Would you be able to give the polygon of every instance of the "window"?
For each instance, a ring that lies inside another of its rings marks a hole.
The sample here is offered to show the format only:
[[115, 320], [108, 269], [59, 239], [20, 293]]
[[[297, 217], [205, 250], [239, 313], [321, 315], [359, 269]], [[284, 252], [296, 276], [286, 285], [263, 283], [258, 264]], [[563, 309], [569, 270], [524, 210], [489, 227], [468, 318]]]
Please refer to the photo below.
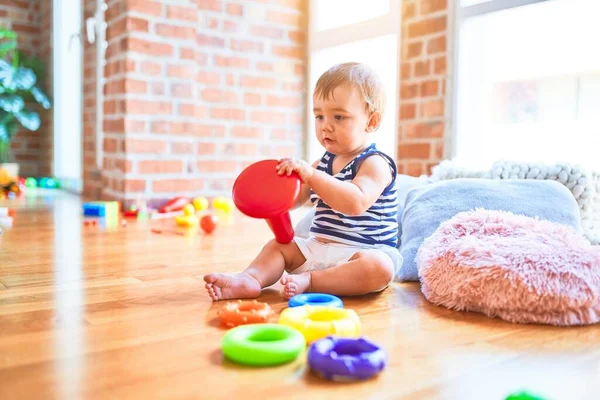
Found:
[[[504, 160], [551, 163], [556, 162], [578, 163], [594, 168], [600, 167], [600, 150], [593, 144], [600, 134], [600, 53], [596, 51], [600, 28], [596, 18], [600, 13], [600, 2], [593, 0], [486, 0], [461, 0], [457, 15], [457, 62], [455, 110], [454, 154], [456, 159], [467, 165], [478, 168], [485, 168], [495, 161]], [[501, 9], [507, 5], [513, 8]]]
[[334, 64], [352, 61], [367, 63], [379, 74], [386, 88], [387, 102], [382, 124], [374, 136], [374, 140], [380, 150], [395, 158], [396, 152], [398, 74], [400, 3], [396, 0], [372, 0], [368, 2], [339, 0], [311, 0], [309, 34], [309, 62], [310, 74], [307, 101], [307, 122], [308, 138], [307, 161], [311, 162], [321, 157], [324, 150], [315, 137], [312, 98], [312, 93], [319, 76]]

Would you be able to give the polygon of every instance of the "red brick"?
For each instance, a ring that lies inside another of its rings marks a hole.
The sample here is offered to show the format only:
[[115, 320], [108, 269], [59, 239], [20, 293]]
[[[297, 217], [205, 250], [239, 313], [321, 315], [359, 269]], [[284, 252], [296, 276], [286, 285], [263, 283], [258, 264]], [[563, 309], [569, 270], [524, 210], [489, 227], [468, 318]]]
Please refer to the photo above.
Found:
[[195, 60], [195, 52], [193, 48], [181, 47], [180, 50], [180, 58], [185, 59], [191, 60]]
[[237, 161], [215, 160], [203, 160], [197, 162], [197, 167], [199, 171], [212, 173], [217, 172], [236, 172], [237, 168]]
[[129, 32], [133, 31], [144, 32], [148, 32], [149, 24], [150, 23], [146, 20], [141, 18], [131, 17], [127, 17], [126, 20], [126, 30]]
[[193, 79], [196, 73], [196, 67], [193, 65], [184, 65], [172, 64], [167, 66], [167, 76], [185, 79]]
[[220, 67], [243, 68], [248, 68], [250, 64], [249, 59], [241, 57], [233, 56], [225, 56], [215, 55], [214, 60], [215, 66]]
[[103, 127], [104, 131], [114, 133], [124, 133], [125, 129], [125, 120], [121, 118], [122, 119], [105, 119], [103, 122]]
[[305, 56], [305, 50], [303, 47], [293, 46], [276, 45], [272, 45], [272, 51], [273, 55], [285, 57], [303, 59]]
[[196, 77], [196, 81], [200, 83], [211, 84], [219, 84], [221, 79], [220, 78], [220, 74], [217, 72], [213, 72], [199, 71]]
[[420, 57], [422, 53], [423, 46], [423, 42], [421, 41], [417, 41], [415, 42], [406, 43], [403, 47], [403, 59], [410, 59], [418, 57]]
[[126, 6], [129, 11], [135, 11], [144, 14], [154, 16], [163, 16], [163, 6], [159, 2], [148, 0], [130, 0], [125, 2]]
[[243, 109], [225, 108], [212, 108], [210, 111], [210, 117], [214, 119], [237, 120], [245, 120], [246, 114]]
[[179, 98], [189, 98], [193, 97], [192, 88], [192, 86], [186, 83], [182, 83], [178, 84], [179, 83], [173, 83], [175, 84], [171, 84], [171, 89], [170, 93], [172, 97]]
[[195, 2], [200, 9], [205, 10], [221, 12], [222, 10], [222, 4], [221, 0], [196, 0]]
[[408, 38], [414, 38], [423, 36], [439, 32], [445, 31], [447, 26], [447, 16], [443, 16], [439, 17], [435, 17], [408, 24]]
[[183, 172], [183, 162], [180, 160], [144, 160], [138, 162], [138, 172], [141, 174], [150, 174], [173, 173]]
[[288, 38], [293, 41], [297, 43], [305, 43], [306, 41], [306, 33], [303, 31], [300, 30], [296, 31], [292, 31], [288, 32]]
[[232, 32], [236, 32], [239, 30], [240, 24], [234, 21], [231, 21], [227, 20], [223, 22], [223, 31], [226, 32], [230, 33]]
[[222, 38], [214, 36], [210, 36], [203, 34], [197, 34], [196, 37], [196, 42], [199, 46], [218, 47], [222, 48], [225, 47], [225, 40]]
[[174, 49], [172, 45], [145, 40], [137, 38], [130, 37], [126, 37], [124, 40], [124, 51], [137, 52], [154, 56], [172, 56], [174, 53]]
[[103, 151], [107, 153], [114, 153], [119, 152], [121, 151], [120, 146], [120, 141], [119, 139], [111, 138], [104, 138], [103, 143]]
[[146, 128], [146, 123], [145, 121], [135, 120], [128, 118], [126, 118], [123, 123], [124, 127], [124, 133], [144, 133]]
[[434, 60], [434, 73], [437, 74], [445, 74], [446, 72], [446, 56], [441, 56], [443, 57], [439, 57]]
[[238, 4], [228, 4], [227, 7], [227, 13], [231, 15], [238, 16], [244, 15], [243, 14], [243, 9], [242, 5]]
[[143, 192], [146, 190], [146, 180], [140, 180], [126, 179], [125, 181], [125, 185], [124, 189], [126, 193]]
[[415, 17], [416, 13], [416, 5], [414, 0], [404, 0], [402, 3], [402, 17], [405, 21]]
[[125, 142], [125, 152], [130, 153], [164, 153], [166, 150], [166, 144], [164, 141], [154, 140], [128, 139]]
[[125, 79], [124, 81], [125, 89], [126, 93], [146, 93], [148, 89], [148, 86], [147, 82], [133, 79]]
[[214, 154], [216, 151], [216, 144], [214, 143], [198, 143], [197, 146], [197, 153], [200, 155]]
[[236, 93], [231, 91], [226, 91], [218, 89], [206, 88], [201, 90], [200, 91], [200, 97], [204, 100], [209, 102], [226, 103], [233, 104], [238, 102], [238, 98]]
[[434, 150], [435, 152], [435, 159], [438, 160], [442, 160], [444, 157], [444, 141], [442, 140], [438, 140], [440, 141], [436, 141]]
[[447, 51], [446, 50], [446, 35], [442, 36], [431, 39], [428, 40], [427, 49], [427, 53], [430, 54], [434, 54]]
[[206, 112], [205, 108], [199, 105], [193, 104], [187, 104], [183, 103], [179, 105], [179, 116], [185, 116], [196, 117], [201, 118], [205, 116]]
[[403, 79], [407, 79], [411, 77], [411, 64], [409, 63], [402, 63], [401, 66], [401, 78]]
[[293, 13], [281, 12], [269, 10], [267, 16], [267, 21], [272, 22], [279, 24], [289, 25], [296, 26], [300, 26], [302, 22], [302, 14], [298, 13]]
[[418, 96], [419, 94], [419, 85], [414, 83], [401, 83], [400, 90], [400, 94], [402, 99], [406, 100], [407, 99], [412, 99]]
[[277, 84], [277, 80], [275, 78], [259, 77], [245, 76], [241, 76], [240, 81], [240, 86], [244, 88], [255, 88], [268, 89], [272, 89], [276, 88]]
[[180, 6], [168, 5], [167, 8], [167, 18], [170, 20], [177, 20], [186, 21], [197, 22], [197, 18], [196, 9], [191, 7], [184, 7]]
[[400, 107], [400, 119], [403, 120], [408, 120], [416, 118], [416, 104], [414, 103], [408, 103], [406, 104], [401, 104]]
[[260, 94], [250, 93], [245, 93], [244, 96], [244, 104], [249, 105], [260, 105], [261, 103], [261, 96]]
[[152, 94], [157, 95], [165, 95], [166, 93], [166, 85], [162, 82], [152, 82], [151, 91]]
[[181, 39], [194, 39], [196, 34], [196, 30], [192, 27], [184, 27], [175, 25], [167, 24], [160, 24], [160, 23], [156, 25], [156, 33], [161, 36], [176, 38]]
[[424, 172], [423, 166], [422, 163], [414, 162], [409, 162], [411, 163], [407, 163], [406, 172], [407, 175], [416, 177], [421, 176]]
[[399, 145], [399, 152], [398, 156], [402, 159], [429, 159], [431, 147], [430, 143], [406, 143]]
[[423, 117], [435, 117], [444, 115], [444, 100], [434, 100], [421, 104]]
[[232, 137], [237, 138], [262, 138], [264, 133], [264, 129], [262, 128], [242, 126], [243, 127], [232, 127], [230, 132]]
[[40, 31], [39, 27], [35, 26], [32, 26], [13, 22], [12, 25], [12, 29], [19, 34], [26, 33], [32, 33], [36, 34]]
[[172, 109], [172, 104], [167, 102], [126, 99], [125, 104], [125, 113], [136, 114], [146, 114], [150, 115], [155, 114], [171, 114], [173, 110]]
[[158, 180], [153, 182], [152, 189], [155, 192], [163, 193], [168, 192], [192, 192], [201, 190], [203, 187], [203, 181], [200, 179], [167, 179], [163, 180]]
[[447, 0], [420, 0], [420, 6], [419, 8], [421, 16], [440, 11], [444, 11], [447, 10]]
[[295, 108], [300, 107], [301, 103], [301, 98], [297, 96], [282, 96], [266, 95], [266, 105], [273, 107], [288, 107]]
[[412, 124], [408, 124], [403, 126], [404, 138], [409, 139], [418, 139], [439, 138], [443, 138], [444, 132], [444, 123], [440, 121], [436, 121], [434, 122], [424, 122]]
[[267, 26], [259, 25], [254, 25], [250, 27], [250, 34], [254, 36], [266, 37], [273, 39], [279, 39], [283, 38], [284, 30], [280, 28], [271, 27]]
[[275, 124], [284, 124], [286, 121], [286, 115], [285, 113], [270, 111], [253, 111], [251, 114], [251, 121], [253, 122]]
[[427, 81], [421, 82], [421, 95], [424, 97], [430, 96], [434, 96], [438, 94], [438, 81], [436, 80], [431, 80]]
[[174, 154], [192, 154], [194, 150], [194, 147], [192, 143], [186, 142], [174, 142], [172, 143], [171, 144], [171, 152]]
[[416, 61], [414, 65], [414, 73], [416, 77], [420, 77], [425, 76], [430, 74], [430, 64], [431, 64], [429, 60], [424, 60], [426, 61]]
[[258, 53], [263, 53], [263, 43], [248, 40], [244, 40], [230, 39], [230, 48], [235, 51], [240, 51], [245, 53], [249, 52]]

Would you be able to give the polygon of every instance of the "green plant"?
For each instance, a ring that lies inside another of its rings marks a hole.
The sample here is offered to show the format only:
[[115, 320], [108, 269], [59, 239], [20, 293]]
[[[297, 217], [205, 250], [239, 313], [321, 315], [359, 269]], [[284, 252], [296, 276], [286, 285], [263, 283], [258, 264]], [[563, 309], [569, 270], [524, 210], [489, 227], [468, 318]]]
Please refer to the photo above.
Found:
[[31, 103], [36, 103], [48, 110], [51, 106], [49, 98], [40, 88], [45, 72], [43, 63], [35, 57], [26, 57], [17, 47], [17, 35], [13, 30], [0, 29], [0, 162], [7, 162], [11, 143], [17, 131], [20, 126], [31, 131], [38, 130], [41, 124], [39, 114], [25, 105]]

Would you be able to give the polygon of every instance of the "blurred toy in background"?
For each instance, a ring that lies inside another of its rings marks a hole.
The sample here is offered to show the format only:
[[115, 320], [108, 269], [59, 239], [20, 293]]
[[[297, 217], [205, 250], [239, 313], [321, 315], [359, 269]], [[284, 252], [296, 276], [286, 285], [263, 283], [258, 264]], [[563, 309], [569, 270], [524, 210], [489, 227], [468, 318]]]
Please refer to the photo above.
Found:
[[11, 198], [19, 196], [22, 192], [21, 186], [19, 184], [17, 177], [10, 176], [9, 172], [5, 168], [0, 168], [0, 199], [5, 198]]

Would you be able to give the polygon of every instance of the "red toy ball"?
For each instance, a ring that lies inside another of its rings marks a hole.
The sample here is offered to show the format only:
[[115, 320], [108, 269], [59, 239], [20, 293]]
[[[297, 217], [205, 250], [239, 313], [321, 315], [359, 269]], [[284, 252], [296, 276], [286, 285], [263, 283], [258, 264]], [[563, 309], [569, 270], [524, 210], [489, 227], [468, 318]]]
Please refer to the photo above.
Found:
[[208, 234], [212, 233], [216, 228], [218, 220], [219, 219], [215, 216], [211, 214], [207, 214], [202, 217], [200, 221], [200, 225], [203, 231]]

